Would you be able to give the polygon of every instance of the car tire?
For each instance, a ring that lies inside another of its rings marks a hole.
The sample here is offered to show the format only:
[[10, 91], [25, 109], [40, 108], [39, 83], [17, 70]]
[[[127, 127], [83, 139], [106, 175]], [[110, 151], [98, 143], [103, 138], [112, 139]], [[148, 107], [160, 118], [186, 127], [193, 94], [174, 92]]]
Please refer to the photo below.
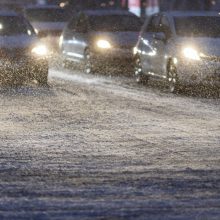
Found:
[[91, 57], [92, 55], [89, 49], [86, 49], [85, 53], [84, 54], [84, 72], [87, 74], [94, 74], [94, 69], [95, 71], [93, 60], [92, 62], [92, 57]]
[[149, 77], [143, 74], [142, 65], [140, 57], [136, 56], [138, 57], [135, 57], [134, 62], [134, 73], [135, 79], [138, 84], [147, 84], [149, 80]]
[[178, 93], [179, 91], [179, 81], [178, 77], [177, 70], [176, 66], [174, 65], [172, 61], [170, 61], [169, 65], [168, 63], [167, 74], [167, 82], [169, 90], [172, 93]]

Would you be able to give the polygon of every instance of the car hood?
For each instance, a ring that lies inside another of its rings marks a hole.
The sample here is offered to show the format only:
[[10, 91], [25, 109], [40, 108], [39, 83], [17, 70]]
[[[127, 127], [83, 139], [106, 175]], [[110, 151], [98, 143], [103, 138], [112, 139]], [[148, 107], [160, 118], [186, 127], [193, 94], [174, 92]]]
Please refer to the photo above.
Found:
[[58, 30], [62, 31], [66, 24], [66, 22], [31, 22], [32, 26], [39, 31], [54, 30]]
[[138, 37], [139, 33], [140, 32], [93, 32], [92, 35], [95, 40], [100, 39], [108, 40], [114, 47], [132, 48], [133, 48], [137, 42]]
[[185, 38], [179, 38], [176, 43], [182, 47], [191, 47], [195, 48], [198, 52], [203, 54], [207, 56], [220, 56], [220, 38], [211, 38], [205, 37], [197, 38], [187, 38], [183, 37]]
[[37, 37], [31, 37], [27, 35], [21, 35], [17, 36], [0, 36], [0, 48], [18, 48], [25, 48], [29, 47], [37, 42], [39, 42], [38, 41]]

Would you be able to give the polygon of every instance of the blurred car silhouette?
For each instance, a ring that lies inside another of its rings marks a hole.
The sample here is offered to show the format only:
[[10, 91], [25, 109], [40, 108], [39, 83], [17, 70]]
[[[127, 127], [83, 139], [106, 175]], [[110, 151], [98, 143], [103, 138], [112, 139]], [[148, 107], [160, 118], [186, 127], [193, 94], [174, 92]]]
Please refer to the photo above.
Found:
[[32, 79], [37, 80], [40, 85], [47, 85], [48, 67], [47, 57], [48, 53], [47, 49], [38, 39], [32, 27], [27, 20], [23, 17], [13, 12], [5, 11], [0, 11], [0, 70], [0, 80], [2, 84], [18, 85], [22, 84], [26, 80], [30, 80]]
[[37, 34], [41, 39], [43, 41], [44, 41], [51, 50], [57, 51], [58, 48], [59, 38], [67, 22], [69, 17], [65, 10], [64, 9], [57, 6], [51, 5], [43, 5], [39, 6], [30, 6], [25, 8], [24, 10], [24, 14], [34, 28]]
[[64, 62], [71, 61], [76, 62], [80, 62], [84, 64], [84, 69], [86, 73], [93, 73], [97, 70], [103, 69], [106, 65], [110, 67], [117, 66], [131, 70], [132, 61], [133, 57], [132, 50], [136, 42], [142, 23], [140, 19], [135, 15], [129, 12], [121, 10], [86, 10], [81, 12], [70, 21], [64, 30], [60, 40], [60, 47]]
[[176, 92], [180, 88], [181, 84], [190, 85], [201, 84], [207, 86], [220, 87], [220, 33], [219, 29], [220, 25], [220, 15], [216, 12], [166, 12], [162, 13], [156, 14], [146, 21], [143, 27], [137, 44], [134, 49], [135, 63], [135, 74], [137, 82], [146, 81], [151, 77], [159, 79], [166, 80], [169, 86], [171, 92]]

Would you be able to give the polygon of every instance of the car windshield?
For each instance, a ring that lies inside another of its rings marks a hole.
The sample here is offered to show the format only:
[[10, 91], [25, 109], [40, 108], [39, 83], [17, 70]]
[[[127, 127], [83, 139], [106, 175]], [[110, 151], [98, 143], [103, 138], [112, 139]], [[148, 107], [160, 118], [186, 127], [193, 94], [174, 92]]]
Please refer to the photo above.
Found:
[[68, 20], [68, 16], [65, 10], [57, 8], [55, 9], [51, 8], [41, 9], [42, 8], [38, 9], [38, 8], [36, 9], [26, 9], [26, 13], [25, 11], [26, 16], [30, 21], [43, 22], [64, 22]]
[[33, 28], [29, 25], [27, 21], [21, 17], [15, 16], [1, 16], [0, 19], [0, 36], [8, 36], [13, 35], [26, 34], [30, 35], [34, 34]]
[[113, 15], [107, 16], [92, 16], [90, 20], [90, 24], [92, 28], [92, 30], [99, 31], [108, 31], [112, 32], [117, 31], [133, 31], [137, 32], [140, 31], [141, 25], [142, 24], [140, 20], [140, 19], [135, 16], [114, 15]]
[[193, 16], [189, 17], [175, 17], [174, 20], [176, 30], [176, 34], [180, 36], [185, 36], [200, 37], [220, 37], [220, 29], [219, 31], [220, 23], [220, 17], [210, 16], [211, 17], [203, 16]]

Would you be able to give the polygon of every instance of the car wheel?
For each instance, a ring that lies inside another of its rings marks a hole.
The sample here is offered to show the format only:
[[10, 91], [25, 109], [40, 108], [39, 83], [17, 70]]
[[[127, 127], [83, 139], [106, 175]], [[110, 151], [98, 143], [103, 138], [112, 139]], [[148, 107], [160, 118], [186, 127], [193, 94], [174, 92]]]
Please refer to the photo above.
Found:
[[167, 77], [167, 81], [169, 89], [170, 92], [173, 93], [177, 93], [179, 89], [179, 82], [178, 77], [177, 70], [176, 66], [172, 63], [171, 62], [168, 66]]
[[142, 65], [140, 57], [136, 57], [134, 63], [134, 73], [136, 82], [140, 84], [147, 84], [147, 83], [149, 79], [149, 77], [143, 74]]
[[94, 65], [91, 58], [91, 53], [88, 48], [85, 52], [84, 57], [84, 71], [87, 75], [88, 74], [94, 73]]

